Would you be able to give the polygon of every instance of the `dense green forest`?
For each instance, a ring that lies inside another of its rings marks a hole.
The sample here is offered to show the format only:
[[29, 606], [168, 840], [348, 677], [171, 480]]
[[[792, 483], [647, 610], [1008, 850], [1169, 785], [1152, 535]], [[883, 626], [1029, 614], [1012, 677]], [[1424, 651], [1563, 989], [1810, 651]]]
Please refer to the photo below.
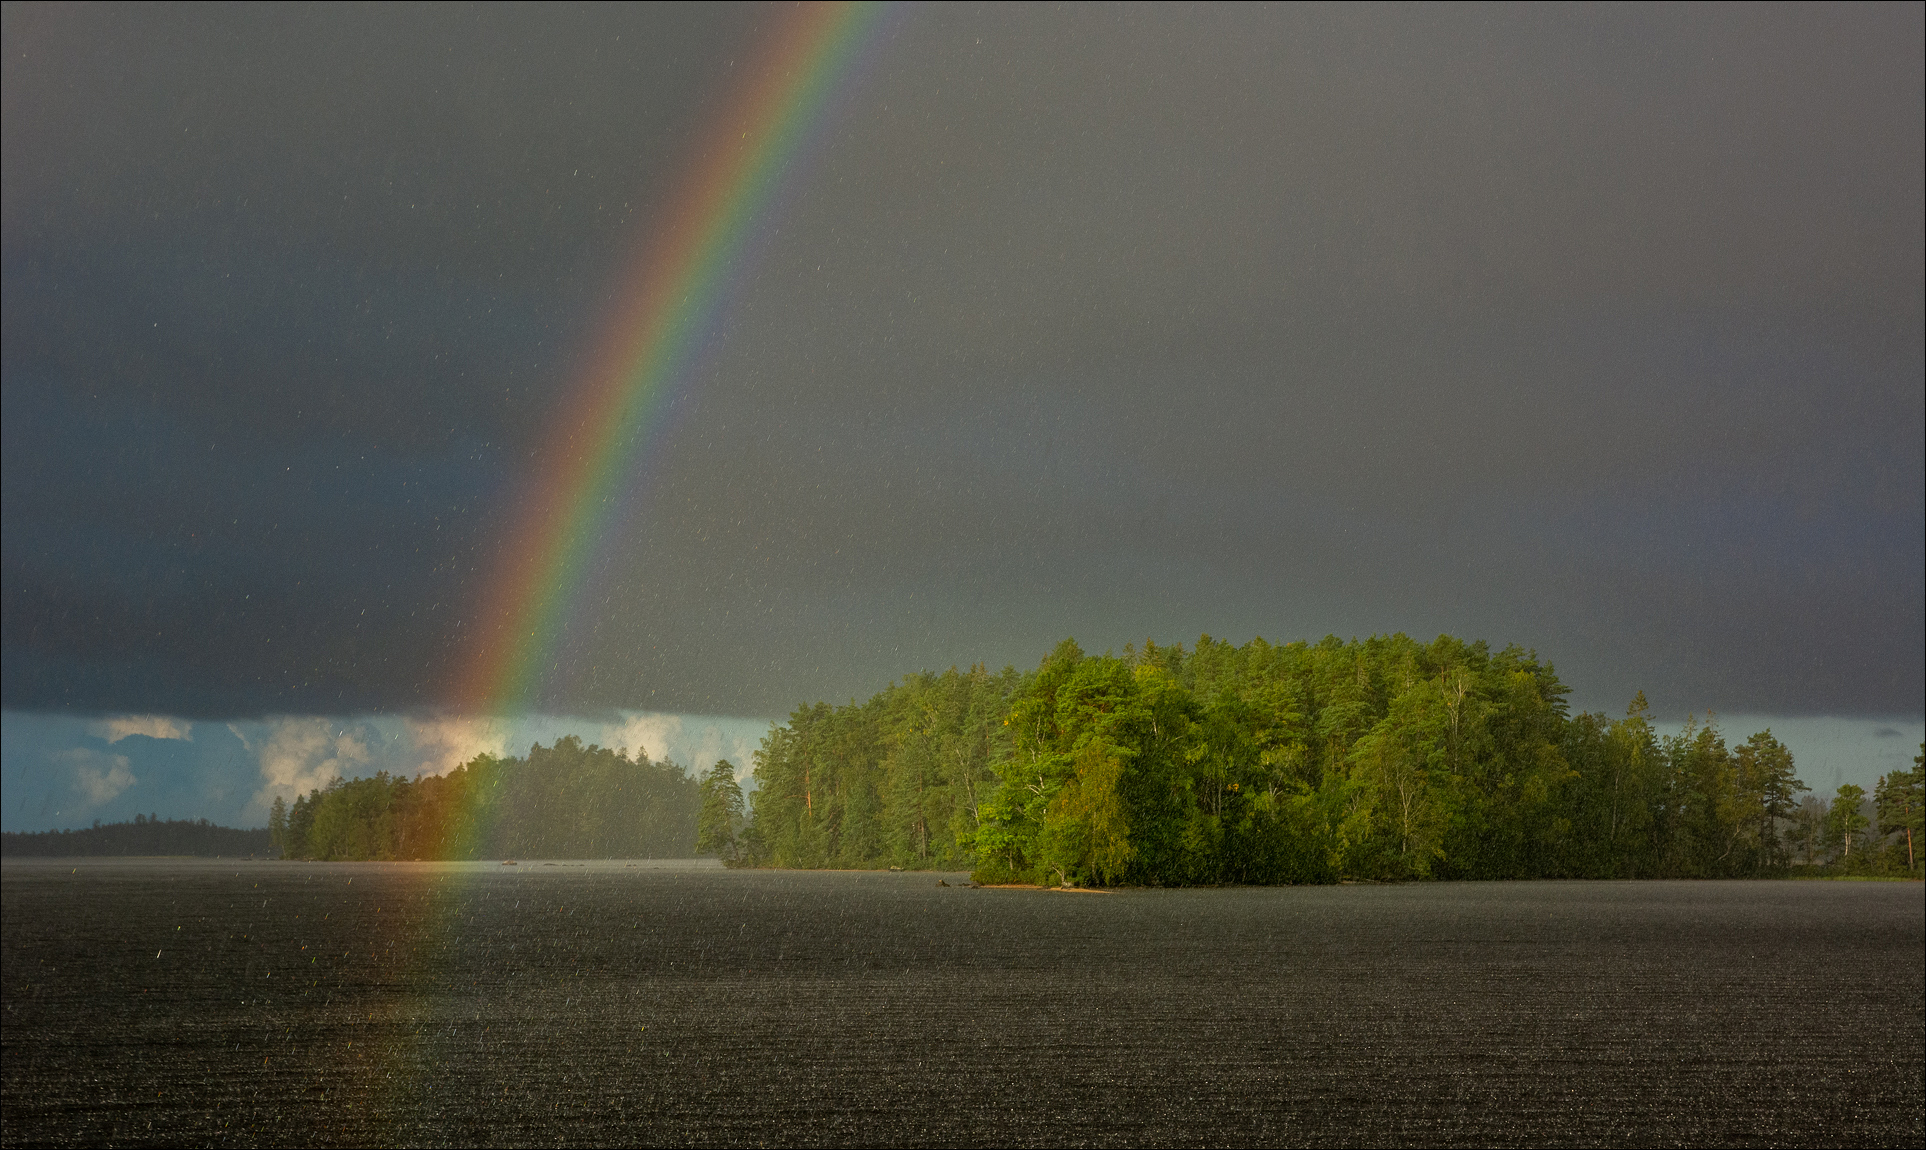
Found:
[[894, 865], [966, 870], [972, 863], [984, 808], [998, 789], [997, 764], [1009, 757], [1013, 739], [1007, 722], [1012, 702], [1025, 691], [1025, 677], [1010, 669], [994, 675], [977, 666], [967, 673], [923, 674], [905, 678], [863, 704], [835, 708], [824, 703], [797, 709], [786, 726], [773, 728], [756, 757], [753, 820], [725, 856], [737, 861], [781, 867], [873, 867]]
[[678, 766], [587, 744], [572, 735], [547, 748], [535, 744], [525, 758], [482, 756], [448, 774], [409, 780], [383, 774], [351, 781], [335, 780], [288, 805], [277, 798], [268, 830], [281, 857], [324, 860], [401, 859], [687, 857], [694, 848], [701, 794], [699, 783]]
[[1640, 694], [1622, 715], [1570, 714], [1565, 684], [1531, 652], [1442, 637], [1427, 645], [1394, 634], [1346, 642], [1156, 645], [1093, 657], [1066, 640], [1035, 669], [909, 675], [864, 703], [804, 706], [770, 731], [756, 757], [754, 792], [746, 798], [726, 760], [693, 779], [682, 768], [566, 739], [518, 758], [481, 757], [444, 777], [340, 779], [272, 813], [270, 835], [283, 857], [322, 859], [715, 856], [745, 866], [970, 869], [980, 882], [1161, 885], [1427, 879], [1733, 877], [1799, 873], [1917, 874], [1925, 761], [1885, 777], [1870, 797], [1854, 785], [1821, 799], [1796, 778], [1792, 753], [1766, 730], [1731, 745], [1711, 717], [1662, 736]]
[[982, 882], [1153, 884], [1328, 882], [1341, 878], [1734, 877], [1816, 870], [1916, 874], [1922, 766], [1886, 777], [1872, 800], [1850, 785], [1829, 801], [1802, 796], [1790, 751], [1764, 731], [1733, 747], [1710, 718], [1661, 737], [1641, 694], [1621, 716], [1569, 713], [1566, 686], [1533, 653], [1443, 637], [1427, 645], [1397, 634], [1350, 642], [1233, 645], [1203, 637], [1192, 650], [1154, 645], [1093, 657], [1066, 640], [1032, 673], [972, 671], [908, 676], [863, 704], [803, 706], [768, 736], [757, 756], [752, 816], [736, 835], [714, 814], [705, 845], [739, 866], [971, 868]]
[[212, 824], [205, 820], [165, 820], [138, 814], [131, 822], [96, 824], [87, 828], [41, 832], [6, 832], [0, 835], [0, 857], [177, 856], [225, 857], [268, 856], [272, 849], [269, 832], [262, 829], [239, 829]]

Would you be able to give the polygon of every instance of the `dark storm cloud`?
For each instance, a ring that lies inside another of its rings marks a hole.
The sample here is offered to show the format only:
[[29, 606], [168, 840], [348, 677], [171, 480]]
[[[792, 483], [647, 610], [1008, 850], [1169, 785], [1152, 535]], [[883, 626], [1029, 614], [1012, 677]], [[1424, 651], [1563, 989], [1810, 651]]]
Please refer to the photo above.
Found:
[[[809, 167], [649, 473], [644, 512], [613, 545], [547, 705], [778, 713], [799, 699], [867, 693], [896, 672], [954, 662], [1029, 663], [1066, 632], [1097, 648], [1135, 639], [1448, 630], [1537, 646], [1598, 706], [1645, 688], [1664, 709], [1918, 713], [1923, 667], [1922, 102], [1919, 10], [931, 9], [905, 20]], [[577, 376], [615, 274], [767, 19], [761, 10], [8, 10], [5, 88], [5, 685], [7, 705], [226, 713], [434, 705], [500, 550], [499, 514], [544, 460], [531, 456], [543, 416]]]

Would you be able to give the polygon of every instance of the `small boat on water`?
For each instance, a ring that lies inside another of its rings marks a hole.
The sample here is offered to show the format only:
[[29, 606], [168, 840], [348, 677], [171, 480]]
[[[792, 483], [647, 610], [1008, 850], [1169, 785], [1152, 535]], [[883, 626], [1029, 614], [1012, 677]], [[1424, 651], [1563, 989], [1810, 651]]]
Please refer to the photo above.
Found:
[[503, 866], [516, 866], [520, 864], [515, 860], [505, 860], [500, 864]]

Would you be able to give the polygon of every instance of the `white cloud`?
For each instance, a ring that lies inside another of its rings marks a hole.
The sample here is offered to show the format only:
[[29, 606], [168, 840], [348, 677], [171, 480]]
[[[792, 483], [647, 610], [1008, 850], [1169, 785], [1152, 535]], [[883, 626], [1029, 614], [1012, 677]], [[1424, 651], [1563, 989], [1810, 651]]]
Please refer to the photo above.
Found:
[[698, 774], [710, 768], [718, 759], [726, 759], [737, 768], [737, 778], [747, 786], [753, 771], [753, 755], [768, 727], [764, 720], [714, 716], [622, 712], [621, 723], [602, 726], [601, 744], [614, 747], [645, 748], [651, 759], [669, 759]]
[[90, 733], [112, 744], [132, 735], [140, 735], [157, 739], [191, 741], [191, 723], [171, 716], [151, 714], [147, 715], [124, 715], [97, 721], [91, 725]]
[[683, 718], [676, 715], [633, 712], [623, 712], [621, 723], [602, 725], [599, 741], [603, 746], [627, 750], [633, 758], [645, 753], [652, 760], [676, 757], [671, 749], [683, 730]]
[[726, 731], [719, 725], [709, 724], [701, 727], [689, 750], [690, 759], [688, 764], [698, 775], [713, 766], [716, 761], [727, 759], [735, 769], [740, 782], [753, 770], [753, 755], [757, 742]]
[[217, 725], [151, 715], [49, 716], [9, 711], [0, 727], [6, 746], [0, 757], [8, 830], [43, 830], [86, 811], [117, 810], [135, 789], [158, 809], [239, 826], [262, 826], [276, 796], [288, 800], [326, 784], [331, 777], [362, 778], [384, 770], [401, 777], [443, 774], [481, 754], [525, 755], [532, 742], [549, 744], [566, 735], [701, 772], [723, 757], [736, 766], [743, 786], [752, 787], [753, 753], [768, 729], [769, 720], [742, 716], [637, 711], [589, 717], [539, 713], [502, 716], [414, 715], [317, 715], [243, 719]]
[[505, 756], [508, 748], [508, 730], [503, 721], [494, 718], [449, 716], [403, 719], [403, 729], [409, 741], [416, 775], [443, 775], [483, 754]]
[[129, 768], [129, 760], [125, 755], [110, 754], [89, 748], [76, 748], [58, 754], [56, 758], [72, 764], [75, 784], [90, 806], [109, 802], [139, 781]]
[[[371, 757], [365, 732], [322, 717], [268, 719], [266, 738], [261, 741], [257, 753], [264, 786], [256, 791], [249, 809], [258, 808], [263, 814], [276, 796], [291, 799], [327, 784], [334, 777], [352, 778], [370, 763]], [[257, 749], [243, 739], [249, 750]]]

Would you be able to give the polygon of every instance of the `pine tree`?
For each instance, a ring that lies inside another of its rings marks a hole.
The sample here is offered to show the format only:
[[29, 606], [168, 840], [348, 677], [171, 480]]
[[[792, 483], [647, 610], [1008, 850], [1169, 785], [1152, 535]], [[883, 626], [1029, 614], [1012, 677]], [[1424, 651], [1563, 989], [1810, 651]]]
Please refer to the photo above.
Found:
[[700, 781], [701, 805], [698, 817], [695, 850], [697, 855], [713, 855], [727, 862], [735, 860], [737, 853], [737, 833], [743, 818], [744, 798], [736, 777], [736, 768], [726, 760], [718, 760]]
[[1880, 834], [1903, 834], [1906, 846], [1907, 868], [1909, 872], [1918, 866], [1916, 841], [1922, 829], [1922, 816], [1926, 816], [1926, 744], [1921, 745], [1922, 754], [1914, 757], [1914, 767], [1909, 771], [1895, 771], [1881, 778], [1874, 794]]
[[1809, 789], [1796, 777], [1792, 753], [1768, 731], [1753, 734], [1734, 754], [1740, 792], [1751, 805], [1757, 821], [1756, 842], [1758, 866], [1772, 868], [1783, 867], [1788, 861], [1785, 845], [1777, 829], [1780, 822], [1791, 819], [1796, 813], [1796, 795]]

